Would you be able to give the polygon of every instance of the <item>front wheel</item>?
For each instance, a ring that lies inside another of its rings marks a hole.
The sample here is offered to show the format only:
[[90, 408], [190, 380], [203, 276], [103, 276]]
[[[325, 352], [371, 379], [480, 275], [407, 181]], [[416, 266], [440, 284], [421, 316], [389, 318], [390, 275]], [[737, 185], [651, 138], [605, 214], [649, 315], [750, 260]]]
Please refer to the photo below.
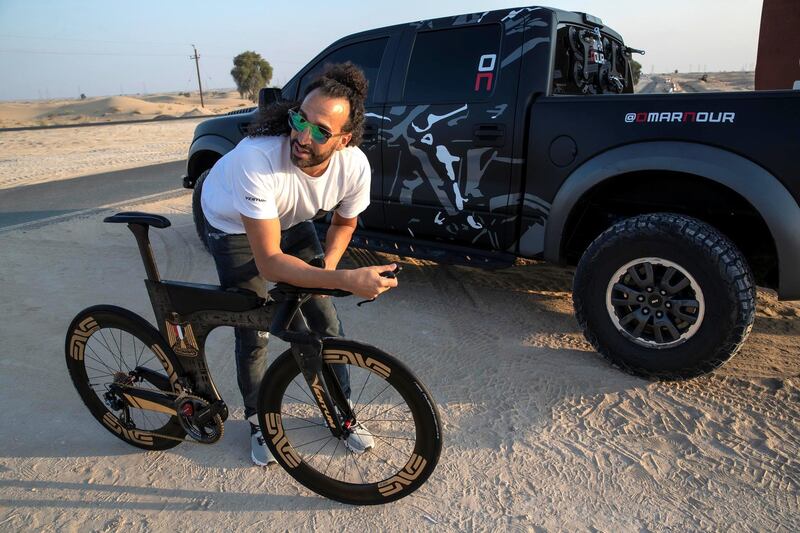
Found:
[[627, 371], [642, 376], [669, 379], [689, 378], [710, 372], [722, 365], [738, 351], [752, 328], [755, 314], [755, 288], [749, 266], [741, 253], [729, 239], [710, 225], [683, 215], [658, 213], [638, 216], [619, 222], [600, 235], [585, 252], [576, 270], [573, 292], [574, 308], [585, 335], [597, 351]]
[[423, 384], [397, 359], [371, 346], [342, 339], [325, 339], [323, 357], [325, 364], [345, 364], [350, 378], [350, 398], [357, 421], [373, 435], [375, 445], [363, 453], [355, 453], [329, 431], [305, 379], [301, 373], [290, 350], [282, 354], [270, 367], [263, 380], [259, 395], [258, 412], [259, 422], [268, 445], [280, 465], [300, 483], [320, 495], [348, 504], [366, 505], [387, 503], [409, 495], [421, 486], [432, 473], [438, 461], [442, 444], [440, 417], [432, 397]]

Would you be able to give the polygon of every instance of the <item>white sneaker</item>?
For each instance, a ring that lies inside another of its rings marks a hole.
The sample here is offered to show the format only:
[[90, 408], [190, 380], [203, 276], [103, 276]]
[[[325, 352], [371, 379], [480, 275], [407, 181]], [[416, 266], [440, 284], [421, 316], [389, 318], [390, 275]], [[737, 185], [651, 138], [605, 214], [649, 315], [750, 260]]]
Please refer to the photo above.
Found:
[[251, 459], [253, 463], [259, 466], [267, 466], [271, 464], [276, 464], [277, 462], [267, 446], [264, 439], [261, 431], [259, 427], [251, 423]]
[[[359, 423], [352, 427], [352, 432], [344, 442], [345, 447], [354, 453], [361, 454], [374, 447], [375, 443], [373, 436], [363, 424]], [[353, 409], [353, 401], [348, 399], [351, 409]]]

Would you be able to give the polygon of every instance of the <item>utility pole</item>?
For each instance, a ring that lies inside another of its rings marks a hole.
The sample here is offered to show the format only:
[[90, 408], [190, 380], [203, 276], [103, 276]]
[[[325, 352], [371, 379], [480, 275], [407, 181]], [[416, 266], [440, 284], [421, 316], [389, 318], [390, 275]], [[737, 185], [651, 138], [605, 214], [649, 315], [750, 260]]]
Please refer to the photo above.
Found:
[[195, 45], [191, 44], [194, 50], [194, 55], [189, 58], [194, 59], [196, 64], [197, 76], [200, 95], [201, 103], [201, 107], [205, 108], [204, 107], [203, 95], [199, 67], [199, 55], [197, 52]]

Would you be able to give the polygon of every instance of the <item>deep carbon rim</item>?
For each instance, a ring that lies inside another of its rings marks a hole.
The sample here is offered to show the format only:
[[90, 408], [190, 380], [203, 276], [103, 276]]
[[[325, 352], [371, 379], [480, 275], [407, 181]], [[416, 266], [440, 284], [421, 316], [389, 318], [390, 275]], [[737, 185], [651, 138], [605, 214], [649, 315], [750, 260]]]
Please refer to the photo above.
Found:
[[363, 454], [352, 454], [324, 425], [324, 415], [316, 404], [315, 384], [308, 385], [301, 375], [291, 351], [287, 350], [270, 367], [262, 382], [258, 404], [259, 422], [270, 449], [282, 467], [296, 480], [307, 488], [321, 495], [347, 504], [364, 505], [384, 504], [408, 496], [422, 486], [436, 468], [442, 448], [441, 423], [435, 402], [425, 387], [401, 361], [371, 346], [344, 339], [325, 339], [323, 359], [339, 377], [341, 373], [334, 366], [345, 363], [350, 375], [350, 396], [358, 422], [362, 423], [374, 437], [375, 445]]
[[420, 422], [409, 404], [409, 400], [379, 371], [348, 364], [347, 370], [351, 380], [353, 409], [359, 422], [370, 431], [375, 441], [375, 447], [362, 454], [354, 453], [345, 446], [343, 441], [333, 437], [322, 418], [311, 391], [302, 375], [297, 374], [282, 393], [281, 412], [282, 429], [299, 460], [322, 476], [355, 486], [374, 484], [391, 479], [416, 457], [417, 442]]
[[619, 268], [610, 279], [606, 291], [606, 305], [609, 317], [614, 325], [626, 338], [641, 346], [658, 349], [670, 348], [685, 342], [696, 334], [702, 324], [705, 313], [705, 303], [702, 289], [696, 280], [686, 269], [671, 261], [655, 257], [634, 259]]
[[[114, 397], [108, 392], [112, 383], [160, 392], [160, 390], [146, 381], [136, 377], [134, 369], [138, 367], [146, 368], [163, 373], [164, 369], [158, 357], [146, 343], [134, 333], [115, 326], [102, 325], [86, 339], [84, 355], [82, 362], [86, 377], [85, 386], [95, 394], [97, 398], [110, 413], [119, 420], [123, 420], [123, 407], [115, 404]], [[169, 423], [172, 417], [166, 414], [144, 409], [131, 408], [127, 409], [129, 417], [127, 429], [136, 429], [149, 432], [159, 432]]]

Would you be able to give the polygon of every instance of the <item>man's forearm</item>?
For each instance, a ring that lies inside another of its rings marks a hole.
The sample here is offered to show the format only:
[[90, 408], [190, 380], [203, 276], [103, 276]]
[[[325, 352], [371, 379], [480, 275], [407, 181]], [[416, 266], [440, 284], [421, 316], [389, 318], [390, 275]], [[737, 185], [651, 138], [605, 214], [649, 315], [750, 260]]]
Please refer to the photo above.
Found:
[[[349, 270], [339, 271], [323, 269], [311, 266], [299, 258], [285, 254], [280, 248], [280, 227], [278, 219], [253, 219], [242, 215], [242, 220], [245, 227], [247, 236], [259, 274], [264, 278], [271, 281], [284, 282], [300, 287], [313, 288], [326, 288], [333, 289], [338, 288], [350, 291], [352, 281], [356, 282], [356, 290], [362, 290], [357, 286], [365, 280], [354, 279], [353, 271]], [[332, 242], [340, 240], [334, 233]]]
[[[373, 298], [397, 284], [396, 280], [385, 278], [381, 274], [395, 268], [395, 265], [374, 266], [343, 270], [331, 270], [314, 267], [296, 257], [283, 253], [280, 248], [280, 226], [277, 219], [253, 219], [242, 216], [248, 240], [253, 251], [255, 262], [260, 275], [264, 278], [273, 281], [282, 281], [299, 287], [316, 288], [342, 289], [366, 298]], [[348, 244], [355, 225], [355, 219], [350, 219], [345, 230], [334, 228], [328, 247], [331, 260], [337, 264]]]
[[326, 269], [335, 270], [350, 242], [355, 228], [348, 225], [342, 225], [332, 224], [327, 231], [326, 238], [325, 257]]
[[327, 289], [343, 288], [347, 286], [346, 281], [347, 271], [334, 271], [317, 268], [296, 257], [283, 253], [279, 253], [268, 257], [261, 261], [256, 260], [258, 270], [261, 276], [271, 281], [288, 283], [300, 287], [329, 288]]

